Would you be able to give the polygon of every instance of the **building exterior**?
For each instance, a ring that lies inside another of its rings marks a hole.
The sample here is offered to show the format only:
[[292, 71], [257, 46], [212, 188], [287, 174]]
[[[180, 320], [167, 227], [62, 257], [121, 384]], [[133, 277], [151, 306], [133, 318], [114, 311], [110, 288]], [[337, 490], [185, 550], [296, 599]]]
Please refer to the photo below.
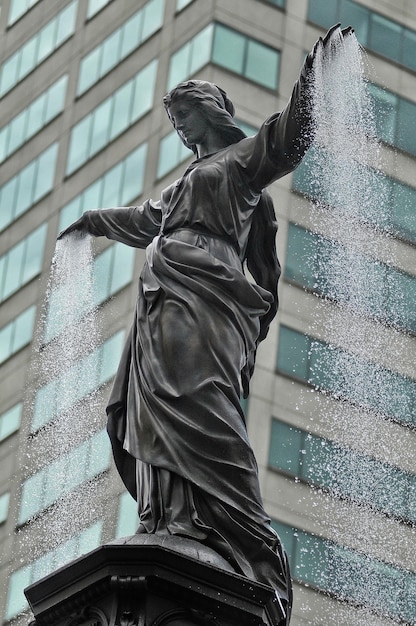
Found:
[[[278, 249], [283, 268], [279, 314], [261, 348], [246, 411], [249, 434], [257, 456], [265, 505], [290, 554], [295, 590], [293, 625], [416, 624], [416, 465], [416, 334], [415, 302], [416, 182], [416, 15], [409, 0], [148, 0], [0, 0], [0, 311], [0, 611], [2, 622], [28, 623], [23, 588], [60, 564], [118, 536], [133, 534], [137, 524], [134, 502], [126, 495], [112, 463], [105, 433], [104, 407], [136, 298], [136, 280], [145, 253], [102, 240], [95, 242], [98, 316], [103, 335], [94, 352], [95, 382], [88, 381], [72, 408], [60, 400], [67, 372], [57, 372], [46, 385], [38, 370], [36, 346], [53, 340], [53, 329], [39, 336], [51, 261], [58, 232], [89, 208], [138, 204], [147, 197], [157, 198], [164, 187], [178, 176], [191, 156], [177, 140], [161, 103], [164, 92], [188, 76], [208, 79], [224, 87], [236, 106], [236, 117], [247, 132], [252, 134], [268, 115], [286, 105], [306, 52], [332, 23], [351, 24], [368, 55], [366, 70], [374, 103], [385, 171], [376, 173], [390, 200], [390, 212], [364, 222], [352, 217], [350, 227], [377, 239], [377, 253], [366, 261], [377, 286], [358, 322], [351, 318], [323, 279], [328, 246], [343, 248], [326, 229], [329, 207], [313, 211], [314, 188], [306, 164], [271, 187], [279, 222]], [[360, 394], [341, 384], [336, 358], [346, 355], [363, 377], [375, 378], [372, 394]], [[379, 342], [361, 347], [333, 334], [328, 319], [333, 315], [345, 318], [357, 337], [378, 335]], [[76, 370], [80, 380], [87, 370], [88, 355], [81, 350]], [[64, 452], [53, 444], [56, 428], [67, 434]], [[65, 431], [62, 424], [76, 415], [79, 421]], [[326, 366], [315, 365], [318, 353]]]

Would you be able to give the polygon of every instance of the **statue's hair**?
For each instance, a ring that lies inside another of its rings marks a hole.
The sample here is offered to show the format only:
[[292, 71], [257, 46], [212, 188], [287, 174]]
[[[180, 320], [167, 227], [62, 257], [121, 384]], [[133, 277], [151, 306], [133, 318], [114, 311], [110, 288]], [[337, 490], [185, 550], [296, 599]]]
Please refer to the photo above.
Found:
[[[262, 341], [266, 336], [271, 322], [275, 316], [278, 308], [278, 298], [277, 287], [281, 271], [276, 252], [276, 241], [277, 223], [272, 199], [267, 191], [263, 190], [261, 198], [253, 215], [252, 223], [244, 259], [250, 272], [257, 284], [271, 293], [273, 297], [273, 301], [268, 311], [260, 320], [260, 330], [258, 342]], [[193, 106], [197, 107], [207, 120], [214, 127], [226, 145], [231, 145], [238, 142], [246, 137], [245, 133], [238, 127], [233, 118], [234, 114], [234, 107], [226, 92], [212, 83], [196, 80], [181, 83], [164, 96], [163, 102], [169, 118], [173, 121], [170, 111], [171, 105], [179, 100], [189, 101]], [[243, 374], [243, 381], [244, 395], [248, 395], [248, 384], [254, 368], [255, 355], [252, 355], [252, 362], [248, 363], [246, 370]], [[181, 141], [197, 155], [196, 146], [188, 144], [180, 133]]]

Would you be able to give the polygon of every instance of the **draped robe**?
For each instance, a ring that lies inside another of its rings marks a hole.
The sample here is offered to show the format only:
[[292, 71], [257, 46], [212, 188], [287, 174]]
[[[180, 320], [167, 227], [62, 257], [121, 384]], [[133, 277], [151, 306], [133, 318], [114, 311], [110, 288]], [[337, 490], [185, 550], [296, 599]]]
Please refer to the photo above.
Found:
[[309, 120], [305, 110], [306, 81], [304, 70], [285, 110], [268, 118], [255, 136], [246, 138], [219, 151], [195, 160], [178, 180], [164, 190], [159, 201], [148, 200], [139, 206], [89, 211], [84, 214], [85, 227], [94, 236], [104, 236], [146, 250], [146, 260], [139, 279], [137, 305], [107, 409], [109, 433], [118, 470], [127, 488], [139, 502], [140, 532], [176, 534], [192, 538], [207, 544], [228, 560], [237, 572], [275, 588], [290, 613], [291, 585], [286, 555], [264, 509], [260, 493], [256, 461], [248, 439], [240, 398], [242, 377], [247, 376], [247, 365], [253, 358], [259, 333], [259, 317], [268, 310], [272, 297], [270, 293], [247, 279], [242, 266], [253, 214], [267, 185], [294, 169], [307, 149]]

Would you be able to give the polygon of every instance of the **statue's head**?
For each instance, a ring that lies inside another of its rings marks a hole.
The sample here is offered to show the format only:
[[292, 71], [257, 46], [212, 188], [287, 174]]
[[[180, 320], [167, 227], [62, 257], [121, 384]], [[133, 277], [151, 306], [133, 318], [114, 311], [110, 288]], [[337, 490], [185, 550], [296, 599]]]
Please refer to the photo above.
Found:
[[[201, 123], [210, 125], [214, 130], [220, 134], [226, 146], [239, 141], [246, 136], [241, 129], [236, 125], [233, 118], [234, 114], [234, 107], [232, 102], [227, 96], [226, 92], [214, 84], [206, 81], [196, 80], [191, 80], [179, 84], [167, 94], [164, 96], [163, 101], [165, 108], [170, 119], [176, 128], [170, 109], [180, 104], [186, 105], [201, 117]], [[179, 131], [179, 135], [184, 144], [196, 154], [197, 153], [196, 146], [188, 143]]]

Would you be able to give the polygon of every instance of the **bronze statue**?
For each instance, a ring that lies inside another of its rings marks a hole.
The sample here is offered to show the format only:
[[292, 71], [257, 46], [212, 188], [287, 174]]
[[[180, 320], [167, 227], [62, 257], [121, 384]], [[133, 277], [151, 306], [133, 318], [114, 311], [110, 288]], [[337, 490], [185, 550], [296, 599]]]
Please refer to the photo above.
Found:
[[[140, 519], [139, 533], [172, 534], [191, 538], [208, 545], [228, 560], [236, 572], [273, 587], [286, 605], [288, 625], [291, 605], [291, 585], [286, 553], [265, 512], [260, 493], [256, 461], [247, 436], [240, 395], [247, 396], [258, 344], [265, 336], [278, 307], [277, 288], [280, 270], [275, 247], [276, 222], [272, 202], [266, 187], [298, 166], [313, 138], [310, 98], [311, 75], [318, 46], [329, 46], [335, 33], [349, 34], [350, 28], [340, 31], [337, 25], [321, 38], [306, 59], [286, 109], [269, 117], [254, 137], [246, 137], [233, 120], [234, 107], [223, 90], [208, 82], [193, 80], [180, 84], [164, 97], [165, 108], [182, 141], [197, 155], [181, 177], [164, 190], [159, 201], [148, 200], [139, 206], [88, 211], [59, 236], [78, 231], [106, 237], [146, 250], [146, 261], [139, 280], [139, 292], [135, 314], [107, 408], [109, 433], [117, 468], [129, 492], [138, 500]], [[243, 271], [246, 264], [255, 282], [248, 280]]]

